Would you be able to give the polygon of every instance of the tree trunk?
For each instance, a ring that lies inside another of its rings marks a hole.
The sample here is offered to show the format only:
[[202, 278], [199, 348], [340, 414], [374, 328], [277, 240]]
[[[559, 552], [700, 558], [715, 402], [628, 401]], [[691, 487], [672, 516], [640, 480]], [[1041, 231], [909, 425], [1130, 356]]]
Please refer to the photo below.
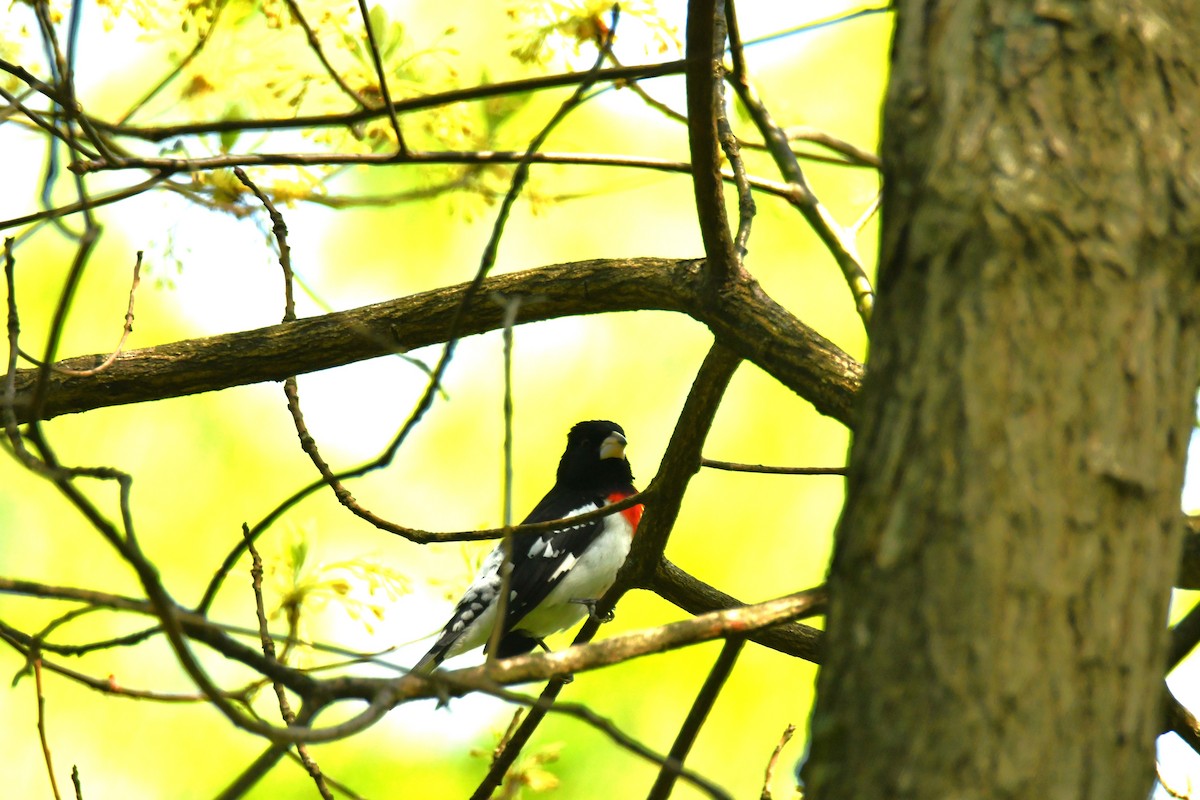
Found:
[[1139, 798], [1151, 791], [1163, 674], [1167, 602], [1178, 564], [1180, 492], [1200, 358], [1197, 200], [1200, 195], [1200, 15], [1185, 2], [1008, 2], [901, 0], [884, 120], [883, 238], [868, 376], [860, 397], [847, 500], [831, 568], [829, 628], [805, 775], [811, 798]]

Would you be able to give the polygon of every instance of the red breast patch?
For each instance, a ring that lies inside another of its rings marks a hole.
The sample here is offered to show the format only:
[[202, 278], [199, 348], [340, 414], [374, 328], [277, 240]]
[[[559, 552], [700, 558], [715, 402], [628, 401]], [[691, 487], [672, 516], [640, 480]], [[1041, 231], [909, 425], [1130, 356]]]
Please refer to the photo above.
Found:
[[[642, 516], [644, 508], [643, 504], [637, 504], [620, 512], [627, 520], [635, 532]], [[609, 503], [614, 503], [624, 499], [631, 495], [620, 493], [613, 493], [608, 496]]]

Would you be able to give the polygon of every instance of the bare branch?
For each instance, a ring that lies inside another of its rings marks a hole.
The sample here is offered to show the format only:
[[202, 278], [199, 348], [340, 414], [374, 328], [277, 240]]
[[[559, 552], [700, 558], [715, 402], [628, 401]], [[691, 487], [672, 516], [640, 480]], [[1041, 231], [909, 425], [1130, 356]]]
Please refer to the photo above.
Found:
[[857, 166], [865, 166], [880, 170], [882, 163], [878, 155], [863, 149], [823, 131], [807, 126], [788, 127], [784, 132], [788, 141], [806, 141], [823, 146], [845, 157], [848, 163]]
[[548, 653], [533, 653], [498, 661], [490, 667], [484, 665], [425, 676], [410, 675], [399, 679], [351, 678], [330, 681], [328, 689], [332, 698], [363, 699], [374, 696], [381, 682], [389, 683], [394, 691], [393, 702], [397, 704], [418, 698], [461, 695], [477, 688], [497, 684], [511, 685], [582, 673], [647, 655], [660, 653], [720, 638], [749, 636], [754, 632], [815, 613], [824, 601], [824, 590], [807, 590], [764, 602], [705, 614], [653, 628], [612, 636], [601, 641], [573, 645], [567, 649]]
[[[350, 97], [363, 110], [371, 107], [360, 94], [349, 85], [328, 60], [316, 34], [301, 11], [296, 0], [284, 0], [293, 18], [305, 33], [309, 47], [325, 69], [327, 73], [340, 89]], [[364, 14], [364, 19], [369, 28], [369, 22]]]
[[46, 733], [45, 718], [45, 699], [42, 680], [42, 667], [40, 658], [35, 656], [32, 663], [35, 680], [37, 709], [37, 727], [44, 761], [53, 795], [56, 800], [61, 800], [61, 797], [54, 772], [51, 753]]
[[793, 467], [757, 465], [715, 460], [704, 457], [701, 461], [701, 466], [725, 471], [744, 472], [766, 474], [801, 475], [835, 475], [844, 476], [846, 472], [846, 467]]
[[1200, 515], [1184, 515], [1183, 522], [1185, 530], [1183, 536], [1183, 550], [1179, 574], [1175, 581], [1175, 587], [1185, 589], [1200, 589]]
[[[543, 76], [474, 86], [405, 99], [392, 104], [392, 109], [399, 114], [451, 105], [456, 103], [575, 85], [585, 80], [615, 82], [630, 79], [643, 79], [679, 74], [684, 71], [685, 61], [678, 60], [653, 64], [603, 69], [593, 77], [590, 71]], [[111, 124], [97, 119], [91, 121], [96, 127], [120, 135], [157, 142], [183, 136], [252, 131], [276, 131], [330, 127], [347, 127], [361, 124], [382, 117], [388, 110], [381, 108], [366, 108], [347, 113], [273, 118], [231, 119], [173, 125], [137, 127]], [[0, 61], [0, 69], [37, 80], [19, 67]], [[52, 87], [46, 87], [52, 95]]]
[[[816, 406], [817, 410], [850, 425], [852, 400], [863, 376], [860, 364], [774, 302], [755, 282], [740, 282], [730, 289], [728, 300], [715, 309], [706, 300], [698, 261], [644, 258], [596, 260], [551, 266], [487, 278], [463, 314], [462, 336], [499, 329], [503, 310], [485, 298], [494, 293], [527, 297], [520, 323], [595, 313], [651, 309], [683, 312], [709, 326], [723, 344], [759, 366]], [[468, 286], [462, 284], [382, 303], [246, 332], [189, 340], [125, 353], [103, 374], [85, 380], [51, 373], [42, 418], [114, 405], [155, 400], [284, 378], [441, 342]], [[36, 370], [21, 370], [16, 373], [14, 407], [19, 423], [32, 419], [32, 389], [36, 381]], [[104, 355], [67, 359], [58, 366], [84, 370], [104, 360]]]
[[691, 154], [693, 185], [698, 220], [714, 293], [723, 289], [741, 275], [740, 264], [731, 234], [725, 208], [721, 175], [717, 120], [721, 113], [716, 106], [721, 98], [716, 86], [724, 74], [721, 59], [724, 48], [724, 31], [717, 35], [717, 10], [719, 3], [715, 0], [689, 0], [687, 17], [687, 65], [686, 76], [689, 145]]
[[[649, 588], [664, 599], [693, 614], [699, 614], [716, 610], [742, 607], [744, 603], [690, 575], [664, 558], [659, 565]], [[824, 632], [797, 622], [757, 631], [749, 636], [751, 640], [785, 654], [799, 657], [814, 663], [820, 663], [820, 646]], [[813, 590], [814, 600], [812, 615], [824, 613], [826, 598], [823, 589]]]
[[[134, 316], [133, 312], [136, 291], [140, 284], [140, 274], [142, 263], [143, 251], [137, 251], [127, 309], [121, 336], [113, 352], [100, 364], [88, 370], [71, 370], [51, 364], [51, 369], [75, 377], [91, 377], [109, 368], [116, 360], [129, 336], [132, 332]], [[26, 356], [31, 361], [40, 367], [42, 363]]]
[[800, 211], [827, 247], [842, 270], [864, 324], [869, 322], [874, 305], [874, 291], [859, 260], [853, 239], [820, 202], [810, 187], [791, 147], [786, 133], [775, 122], [750, 84], [742, 52], [733, 0], [727, 0], [727, 16], [733, 61], [732, 81], [736, 91], [757, 127], [784, 178], [795, 188], [793, 203]]
[[100, 196], [90, 196], [80, 201], [62, 206], [48, 209], [22, 216], [0, 221], [0, 230], [21, 226], [37, 222], [57, 219], [73, 214], [101, 207], [113, 203], [125, 200], [143, 193], [162, 182], [170, 176], [170, 172], [157, 172], [148, 179], [135, 185]]
[[730, 380], [741, 362], [740, 357], [718, 344], [713, 344], [698, 372], [676, 425], [654, 482], [655, 501], [648, 507], [623, 570], [637, 586], [648, 586], [652, 580], [655, 569], [661, 558], [681, 507], [684, 493], [692, 476], [699, 472], [703, 445]]
[[[252, 561], [251, 567], [252, 587], [255, 599], [255, 606], [263, 655], [273, 661], [278, 661], [273, 641], [270, 634], [264, 604], [262, 590], [263, 567], [261, 559], [254, 545], [247, 526], [243, 526], [243, 533]], [[332, 796], [319, 767], [310, 755], [307, 746], [301, 743], [296, 745], [296, 750], [302, 764], [313, 780], [319, 793], [324, 800], [333, 800]], [[275, 681], [271, 683], [276, 694], [281, 716], [285, 723], [292, 726], [297, 724], [297, 716], [293, 711], [282, 683]]]
[[760, 800], [772, 800], [772, 794], [770, 790], [770, 785], [773, 779], [775, 769], [780, 756], [784, 748], [790, 741], [796, 730], [796, 726], [790, 723], [785, 729], [772, 753], [765, 770], [763, 786], [762, 792], [760, 796]]
[[395, 107], [392, 101], [385, 71], [367, 6], [366, 0], [357, 0], [378, 82], [379, 90], [394, 133], [397, 140], [397, 155], [403, 156], [407, 150]]
[[680, 770], [700, 730], [735, 664], [745, 641], [739, 637], [728, 638], [694, 702], [674, 742], [667, 761], [663, 765], [656, 780], [647, 796], [647, 800], [666, 800], [671, 794]]

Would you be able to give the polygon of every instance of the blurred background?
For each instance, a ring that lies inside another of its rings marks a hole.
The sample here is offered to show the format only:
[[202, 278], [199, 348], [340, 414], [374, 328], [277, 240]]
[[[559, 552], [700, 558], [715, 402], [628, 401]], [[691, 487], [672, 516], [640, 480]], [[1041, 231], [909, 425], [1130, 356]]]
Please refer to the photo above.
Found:
[[[280, 385], [264, 385], [60, 417], [44, 427], [64, 464], [118, 467], [134, 476], [132, 506], [141, 543], [176, 600], [193, 605], [241, 533], [317, 476], [297, 440]], [[59, 357], [110, 351], [120, 334], [136, 251], [145, 251], [130, 349], [275, 324], [283, 314], [282, 281], [268, 221], [228, 172], [198, 173], [184, 190], [150, 192], [95, 212], [104, 230], [68, 319]], [[301, 317], [346, 309], [468, 280], [474, 275], [512, 168], [385, 167], [249, 169], [279, 203], [288, 226]], [[88, 114], [118, 121], [192, 49], [219, 7], [221, 19], [199, 56], [129, 118], [131, 125], [335, 112], [346, 100], [314, 80], [312, 55], [280, 2], [83, 4], [76, 69], [79, 99]], [[517, 327], [513, 362], [514, 514], [521, 518], [549, 487], [570, 424], [606, 417], [624, 425], [639, 486], [652, 478], [711, 335], [679, 314], [639, 312], [551, 321]], [[419, 658], [492, 543], [419, 546], [373, 528], [342, 509], [327, 489], [291, 508], [258, 542], [266, 566], [265, 599], [279, 633], [295, 611], [303, 639], [369, 652], [400, 668]], [[87, 798], [203, 798], [218, 794], [265, 746], [204, 703], [155, 703], [102, 694], [46, 673], [46, 722], [59, 785], [68, 792], [75, 764]], [[504, 415], [501, 335], [495, 332], [461, 341], [434, 406], [389, 466], [349, 485], [360, 504], [399, 524], [442, 532], [501, 525]], [[842, 498], [841, 478], [749, 475], [703, 470], [693, 481], [666, 555], [692, 574], [748, 602], [767, 599], [821, 583]], [[847, 2], [774, 3], [761, 0], [737, 5], [751, 78], [777, 122], [816, 129], [876, 152], [892, 18], [881, 12], [811, 27], [874, 6]], [[702, 256], [689, 176], [638, 169], [538, 165], [501, 242], [496, 273], [590, 258]], [[391, 1], [371, 11], [393, 74], [393, 99], [591, 66], [596, 50], [550, 24], [568, 13], [587, 17], [588, 4]], [[347, 741], [311, 748], [324, 773], [366, 797], [466, 797], [478, 783], [513, 710], [499, 701], [471, 696], [437, 710], [432, 702], [401, 706], [373, 728]], [[759, 796], [768, 759], [787, 725], [799, 726], [769, 787], [781, 798], [793, 794], [792, 765], [802, 753], [815, 667], [750, 644], [687, 762], [738, 797]], [[47, 482], [0, 458], [0, 576], [139, 595], [133, 572]], [[298, 378], [307, 425], [335, 471], [371, 460], [391, 441], [425, 389], [428, 376], [408, 359], [393, 356]], [[859, 360], [866, 355], [863, 328], [838, 268], [795, 209], [761, 193], [746, 265], [771, 296]], [[840, 466], [849, 443], [846, 430], [748, 363], [739, 367], [704, 452], [713, 459], [802, 466]], [[654, 749], [665, 753], [720, 647], [711, 643], [580, 676], [562, 696], [587, 705]], [[525, 796], [640, 797], [658, 771], [576, 720], [549, 716], [518, 765]], [[554, 131], [544, 150], [688, 159], [686, 129], [625, 88], [600, 91]], [[568, 87], [402, 116], [410, 148], [521, 150], [572, 90]], [[51, 224], [13, 228], [22, 349], [40, 354], [75, 245]], [[387, 151], [386, 119], [349, 134], [331, 128], [323, 141], [275, 131], [168, 138], [143, 150], [192, 157], [233, 152]], [[49, 797], [30, 677], [0, 693], [6, 797]], [[50, 164], [38, 131], [13, 121], [0, 127], [0, 219], [36, 212]], [[102, 651], [65, 664], [123, 687], [189, 695], [195, 691], [160, 639], [133, 648]], [[615, 50], [625, 64], [680, 58], [684, 2], [626, 3]], [[844, 226], [871, 207], [879, 188], [875, 170], [803, 163], [815, 192]], [[303, 5], [343, 74], [368, 76], [356, 5], [324, 1]], [[15, 5], [0, 22], [0, 57], [46, 75], [32, 11]], [[648, 593], [632, 593], [600, 636], [681, 620], [686, 614]], [[212, 613], [230, 626], [255, 627], [248, 560], [227, 579]], [[139, 630], [145, 620], [97, 611], [58, 629], [58, 641], [95, 640]], [[0, 619], [35, 632], [71, 605], [0, 595]], [[297, 763], [284, 761], [254, 790], [252, 797], [315, 796], [312, 782]], [[684, 109], [683, 78], [645, 80], [643, 89], [676, 110]], [[222, 685], [240, 686], [247, 673], [204, 651], [205, 663]], [[94, 194], [132, 184], [143, 174], [100, 173], [86, 179]], [[85, 488], [107, 514], [118, 514], [113, 487], [96, 483]], [[872, 219], [857, 239], [865, 264], [873, 265], [877, 227]], [[746, 152], [750, 173], [777, 178], [765, 155]], [[24, 659], [3, 648], [0, 677], [17, 676]], [[301, 647], [292, 663], [318, 665], [334, 657]], [[71, 202], [70, 181], [57, 181], [50, 204]], [[440, 347], [407, 354], [432, 366]], [[378, 664], [353, 668], [357, 674], [396, 674]], [[275, 720], [269, 687], [257, 707]], [[735, 129], [757, 138], [734, 106]], [[699, 796], [681, 783], [675, 797]]]

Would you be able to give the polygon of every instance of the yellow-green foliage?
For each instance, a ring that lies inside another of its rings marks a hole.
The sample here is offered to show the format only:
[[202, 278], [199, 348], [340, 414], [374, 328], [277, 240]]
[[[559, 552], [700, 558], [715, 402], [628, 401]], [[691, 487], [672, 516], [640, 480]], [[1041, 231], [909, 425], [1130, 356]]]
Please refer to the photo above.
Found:
[[[82, 108], [103, 119], [138, 125], [328, 114], [382, 102], [356, 2], [304, 0], [298, 4], [345, 87], [331, 80], [283, 0], [111, 2], [84, 5], [77, 73]], [[63, 464], [112, 465], [134, 475], [132, 505], [141, 544], [177, 601], [192, 604], [242, 531], [318, 475], [298, 445], [279, 385], [258, 385], [54, 419], [43, 427]], [[274, 324], [284, 312], [277, 253], [259, 204], [227, 170], [177, 177], [174, 188], [96, 210], [105, 231], [71, 310], [59, 357], [112, 350], [120, 333], [136, 250], [146, 251], [129, 349]], [[359, 167], [297, 165], [249, 170], [289, 223], [300, 316], [347, 308], [471, 279], [511, 172], [510, 166]], [[639, 485], [652, 478], [711, 334], [696, 322], [662, 311], [542, 322], [516, 329], [514, 367], [515, 501], [520, 516], [547, 490], [570, 423], [599, 416], [621, 422]], [[381, 663], [410, 665], [422, 647], [398, 647], [436, 630], [489, 544], [418, 547], [354, 518], [325, 490], [297, 505], [262, 537], [266, 610], [278, 635], [379, 655]], [[46, 718], [60, 790], [77, 764], [87, 798], [211, 798], [266, 746], [202, 703], [160, 704], [100, 694], [46, 673]], [[393, 100], [591, 65], [607, 19], [600, 3], [418, 2], [371, 6]], [[703, 471], [694, 480], [666, 555], [686, 570], [747, 601], [766, 599], [820, 583], [843, 490], [838, 478], [740, 475]], [[499, 333], [463, 340], [433, 408], [387, 469], [349, 483], [356, 500], [381, 516], [418, 529], [459, 530], [499, 525], [502, 490], [503, 392]], [[689, 176], [630, 169], [538, 165], [501, 243], [496, 272], [589, 258], [644, 255], [700, 256]], [[446, 710], [404, 705], [359, 737], [311, 749], [323, 771], [365, 797], [466, 797], [476, 785], [513, 710], [500, 702], [463, 698]], [[884, 14], [749, 49], [752, 78], [778, 122], [823, 129], [869, 150], [875, 146], [891, 22]], [[687, 763], [739, 797], [758, 796], [767, 761], [786, 724], [806, 725], [814, 667], [750, 644]], [[47, 483], [0, 457], [0, 575], [139, 596], [133, 573]], [[426, 372], [395, 356], [298, 379], [308, 427], [335, 471], [372, 459], [398, 430], [426, 385]], [[863, 356], [863, 330], [838, 267], [799, 214], [777, 198], [761, 195], [746, 266], [777, 300], [853, 355]], [[747, 362], [737, 372], [705, 450], [710, 458], [769, 464], [838, 465], [844, 461], [847, 432]], [[665, 753], [720, 646], [709, 644], [582, 675], [563, 694]], [[503, 795], [605, 798], [643, 796], [656, 769], [577, 720], [551, 716], [527, 750]], [[520, 150], [572, 88], [401, 114], [404, 141], [414, 150]], [[607, 90], [577, 110], [552, 136], [545, 149], [687, 159], [687, 131], [623, 88]], [[142, 155], [208, 156], [252, 152], [389, 153], [398, 143], [386, 114], [357, 126], [183, 136], [131, 144]], [[45, 225], [16, 250], [23, 350], [40, 355], [73, 246]], [[48, 797], [31, 683], [0, 693], [6, 797]], [[193, 695], [195, 690], [160, 639], [63, 663], [117, 685]], [[4, 218], [37, 211], [45, 148], [36, 131], [18, 119], [0, 127], [0, 210]], [[678, 59], [683, 3], [625, 3], [617, 50], [629, 62]], [[837, 218], [850, 225], [873, 200], [879, 185], [874, 171], [804, 163], [814, 188]], [[852, 4], [783, 4], [739, 2], [746, 39], [856, 7]], [[0, 22], [0, 57], [46, 76], [29, 7], [19, 3]], [[248, 558], [241, 560], [218, 597], [213, 618], [256, 631]], [[601, 636], [684, 618], [682, 612], [652, 595], [629, 594]], [[145, 620], [105, 613], [85, 616], [56, 632], [58, 641], [90, 641], [137, 630]], [[0, 620], [32, 632], [71, 606], [0, 596]], [[316, 796], [303, 768], [285, 761], [255, 790], [254, 798]], [[221, 686], [240, 690], [254, 675], [194, 646]], [[286, 653], [299, 667], [346, 661], [347, 656], [307, 646]], [[784, 753], [772, 790], [790, 797], [790, 767], [804, 747], [799, 735]], [[644, 82], [646, 91], [682, 110], [682, 78]], [[92, 483], [86, 489], [111, 520], [119, 514], [111, 485]], [[140, 173], [88, 177], [94, 193], [144, 180]], [[254, 710], [278, 722], [274, 693], [258, 686]], [[143, 104], [160, 79], [203, 40], [198, 56]], [[779, 180], [765, 154], [746, 150], [749, 171]], [[14, 676], [25, 664], [12, 650], [0, 647], [0, 674]], [[874, 260], [874, 226], [857, 239], [865, 261]], [[378, 664], [338, 667], [359, 674], [395, 674]], [[69, 181], [53, 192], [55, 203], [71, 202]], [[438, 347], [407, 354], [429, 366]], [[749, 140], [758, 136], [735, 113], [732, 123]], [[675, 797], [700, 796], [682, 784]]]

